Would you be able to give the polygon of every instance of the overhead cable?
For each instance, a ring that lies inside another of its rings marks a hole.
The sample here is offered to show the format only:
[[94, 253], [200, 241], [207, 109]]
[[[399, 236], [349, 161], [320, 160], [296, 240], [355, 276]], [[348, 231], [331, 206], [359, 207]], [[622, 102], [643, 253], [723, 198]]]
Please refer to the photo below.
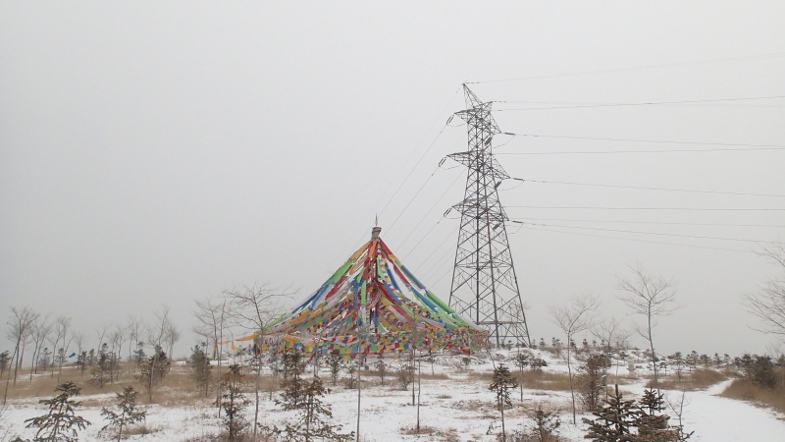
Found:
[[511, 78], [479, 81], [465, 82], [468, 84], [473, 84], [520, 81], [544, 79], [577, 76], [624, 72], [670, 68], [697, 66], [695, 65], [752, 61], [775, 58], [785, 57], [785, 53], [772, 53], [757, 55], [740, 57], [683, 62], [655, 65], [632, 67], [615, 68], [587, 71], [567, 73], [524, 76]]
[[[518, 108], [494, 109], [495, 112], [515, 111], [538, 110], [565, 109], [596, 108], [605, 107], [620, 107], [643, 106], [666, 105], [706, 103], [758, 100], [778, 99], [785, 98], [785, 95], [778, 95], [774, 96], [752, 97], [723, 98], [717, 99], [688, 100], [674, 101], [619, 103], [592, 104], [561, 106], [537, 107]], [[493, 101], [496, 103], [513, 103], [505, 101]]]
[[606, 220], [573, 219], [557, 218], [532, 218], [526, 217], [517, 219], [527, 222], [548, 222], [552, 221], [561, 222], [599, 223], [624, 224], [664, 225], [673, 226], [687, 226], [710, 227], [746, 227], [777, 228], [785, 228], [785, 225], [757, 224], [743, 224], [721, 223], [702, 223], [680, 222], [643, 221]]
[[516, 152], [493, 152], [497, 155], [539, 155], [562, 154], [605, 154], [628, 153], [654, 153], [677, 152], [690, 152], [735, 151], [780, 150], [785, 150], [785, 145], [777, 144], [739, 143], [692, 141], [639, 139], [625, 138], [598, 137], [534, 134], [507, 132], [502, 133], [506, 135], [533, 138], [543, 138], [600, 141], [638, 143], [663, 144], [710, 146], [726, 146], [722, 148], [700, 149], [669, 149], [647, 150], [618, 150], [584, 151]]
[[[431, 207], [410, 232], [399, 244], [399, 247], [403, 247], [403, 246], [416, 230], [434, 209], [439, 206], [439, 204], [448, 192], [463, 175], [459, 174], [453, 181], [445, 190], [434, 204], [431, 205]], [[424, 238], [428, 236], [435, 226], [435, 224], [415, 245], [412, 250], [416, 248]], [[442, 216], [436, 224], [437, 226], [443, 218]]]
[[411, 204], [425, 187], [431, 179], [439, 169], [438, 165], [435, 170], [429, 176], [409, 201], [400, 212], [387, 229], [388, 229], [388, 234], [398, 220], [406, 211]]
[[645, 235], [662, 236], [685, 238], [694, 239], [727, 241], [740, 242], [761, 243], [768, 242], [764, 240], [759, 240], [732, 238], [694, 235], [673, 234], [667, 233], [649, 232], [635, 231], [612, 229], [588, 227], [561, 225], [556, 225], [532, 223], [516, 220], [509, 220], [509, 222], [542, 227], [562, 228], [594, 231], [620, 233]]
[[569, 185], [578, 186], [625, 189], [630, 190], [658, 191], [671, 192], [709, 194], [743, 196], [785, 198], [785, 194], [772, 194], [743, 192], [721, 191], [670, 188], [661, 188], [641, 186], [612, 185], [608, 184], [586, 183], [558, 181], [552, 181], [516, 178], [510, 178], [513, 180], [524, 182], [540, 184]]
[[597, 206], [543, 206], [521, 205], [506, 205], [505, 208], [549, 209], [560, 210], [564, 209], [577, 210], [663, 210], [686, 211], [785, 211], [785, 208], [706, 208], [684, 207], [619, 207]]
[[573, 232], [547, 229], [522, 225], [521, 228], [528, 230], [564, 234], [570, 235], [590, 237], [610, 239], [643, 243], [666, 245], [681, 247], [726, 251], [741, 253], [755, 253], [748, 250], [747, 251], [743, 250], [706, 246], [658, 241], [647, 240], [632, 238], [584, 233], [580, 232]]

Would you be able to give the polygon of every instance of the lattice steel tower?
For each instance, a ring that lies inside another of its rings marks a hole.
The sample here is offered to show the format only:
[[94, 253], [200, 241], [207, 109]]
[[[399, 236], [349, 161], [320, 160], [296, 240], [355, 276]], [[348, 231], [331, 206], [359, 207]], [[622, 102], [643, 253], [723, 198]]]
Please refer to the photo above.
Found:
[[449, 303], [455, 310], [491, 332], [491, 342], [497, 345], [510, 342], [531, 345], [523, 306], [509, 245], [505, 223], [508, 219], [499, 199], [498, 188], [502, 181], [510, 177], [497, 161], [492, 153], [492, 137], [501, 132], [491, 114], [491, 102], [484, 103], [464, 84], [464, 90], [467, 109], [455, 114], [467, 123], [468, 133], [468, 151], [447, 155], [452, 159], [468, 167], [468, 172], [464, 200], [452, 207], [461, 213], [461, 217]]

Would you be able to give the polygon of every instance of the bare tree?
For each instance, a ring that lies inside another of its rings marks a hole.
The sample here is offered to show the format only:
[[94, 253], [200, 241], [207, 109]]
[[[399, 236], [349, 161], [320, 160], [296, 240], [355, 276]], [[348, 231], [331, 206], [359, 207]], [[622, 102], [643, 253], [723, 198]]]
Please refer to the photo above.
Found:
[[551, 308], [550, 311], [553, 322], [566, 334], [567, 350], [567, 357], [568, 375], [572, 400], [572, 404], [573, 424], [577, 423], [575, 396], [573, 385], [573, 376], [571, 368], [571, 357], [572, 347], [571, 343], [576, 334], [589, 330], [594, 324], [596, 316], [595, 312], [599, 305], [598, 298], [591, 296], [586, 296], [582, 297], [573, 297], [569, 303], [565, 305]]
[[131, 361], [133, 353], [133, 349], [137, 346], [140, 340], [141, 335], [140, 333], [142, 326], [141, 322], [137, 318], [130, 314], [127, 319], [126, 326], [126, 330], [128, 335], [129, 343], [129, 347], [128, 360]]
[[175, 325], [170, 323], [165, 332], [164, 341], [166, 343], [169, 357], [172, 358], [173, 356], [173, 350], [174, 344], [180, 340], [181, 336], [179, 329]]
[[109, 324], [105, 324], [100, 327], [95, 329], [98, 340], [98, 344], [96, 348], [100, 351], [104, 343], [108, 337], [107, 336], [111, 327]]
[[648, 342], [652, 359], [655, 387], [658, 387], [658, 373], [657, 360], [653, 338], [653, 330], [656, 325], [655, 317], [669, 315], [678, 307], [675, 301], [675, 292], [672, 282], [660, 276], [652, 276], [640, 265], [629, 267], [633, 275], [627, 279], [619, 278], [618, 289], [624, 292], [619, 298], [636, 314], [644, 315], [646, 322], [645, 328], [636, 324], [636, 332]]
[[148, 375], [146, 379], [144, 379], [145, 385], [148, 391], [148, 401], [152, 403], [152, 396], [155, 385], [157, 373], [159, 373], [159, 369], [158, 365], [162, 356], [161, 354], [168, 330], [174, 326], [169, 317], [169, 308], [164, 305], [159, 312], [155, 314], [156, 321], [146, 327], [146, 335], [147, 343], [153, 347], [153, 353], [151, 357]]
[[[613, 317], [609, 319], [599, 323], [593, 328], [591, 332], [594, 337], [602, 342], [603, 348], [603, 353], [611, 360], [611, 355], [614, 348], [623, 356], [623, 352], [627, 346], [627, 342], [633, 333], [631, 329], [626, 328], [622, 326], [620, 321]], [[616, 375], [618, 375], [618, 370], [620, 362], [617, 359], [616, 368]]]
[[77, 348], [77, 354], [81, 354], [82, 350], [83, 352], [84, 338], [85, 338], [83, 333], [76, 331], [72, 331], [71, 333], [71, 337], [72, 341], [76, 344]]
[[257, 359], [255, 386], [255, 405], [253, 431], [253, 440], [257, 440], [259, 407], [259, 384], [263, 353], [264, 337], [267, 330], [281, 315], [283, 311], [280, 301], [289, 295], [288, 290], [282, 290], [269, 284], [263, 284], [259, 286], [245, 287], [239, 290], [225, 292], [232, 305], [232, 320], [239, 326], [257, 333], [255, 355]]
[[[746, 306], [750, 312], [761, 320], [763, 323], [753, 329], [772, 335], [785, 344], [785, 280], [773, 278], [765, 282], [757, 294], [746, 295], [744, 300]], [[760, 254], [777, 265], [782, 274], [780, 278], [785, 277], [785, 243], [773, 243], [763, 248]]]
[[[197, 320], [198, 324], [193, 328], [194, 332], [203, 337], [204, 337], [208, 348], [212, 342], [214, 352], [214, 356], [217, 356], [217, 379], [221, 379], [222, 355], [220, 344], [222, 342], [227, 308], [225, 299], [208, 299], [204, 301], [195, 301], [198, 310], [194, 311], [194, 316]], [[220, 398], [221, 392], [219, 387], [216, 393], [217, 394], [216, 403], [220, 403]], [[219, 405], [219, 418], [221, 409]]]
[[61, 315], [57, 317], [53, 326], [54, 337], [53, 348], [52, 375], [54, 374], [54, 368], [56, 364], [58, 368], [58, 384], [62, 370], [62, 366], [66, 357], [71, 338], [69, 338], [68, 331], [72, 322], [71, 318]]
[[127, 332], [123, 326], [116, 325], [109, 335], [109, 341], [111, 344], [111, 349], [112, 353], [114, 353], [118, 360], [121, 358], [122, 346], [126, 342], [127, 338]]
[[[37, 319], [39, 314], [27, 307], [20, 309], [11, 306], [11, 319], [8, 323], [9, 327], [7, 335], [10, 340], [14, 341], [14, 351], [11, 359], [13, 364], [13, 383], [16, 384], [17, 374], [20, 364], [21, 357], [20, 356], [23, 351], [24, 345], [30, 335], [31, 328]], [[7, 396], [11, 374], [10, 368], [4, 395], [3, 404], [5, 405], [7, 401]]]
[[622, 325], [615, 317], [612, 317], [596, 324], [591, 331], [592, 336], [601, 341], [603, 346], [603, 351], [609, 358], [614, 348], [622, 351], [626, 346], [629, 339], [633, 332]]
[[34, 346], [33, 351], [29, 379], [32, 380], [33, 374], [37, 373], [39, 353], [42, 348], [43, 344], [48, 338], [52, 330], [52, 325], [49, 321], [48, 315], [43, 316], [39, 316], [36, 321], [33, 322], [30, 335]]

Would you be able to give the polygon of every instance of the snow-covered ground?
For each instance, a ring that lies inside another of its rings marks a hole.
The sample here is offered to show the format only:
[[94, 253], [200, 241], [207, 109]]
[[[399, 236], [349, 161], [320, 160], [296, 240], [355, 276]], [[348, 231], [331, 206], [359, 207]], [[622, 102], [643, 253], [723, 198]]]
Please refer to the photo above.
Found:
[[[360, 432], [365, 442], [422, 441], [495, 441], [495, 433], [501, 430], [498, 412], [493, 408], [494, 393], [488, 390], [488, 379], [481, 379], [480, 373], [491, 373], [493, 365], [489, 360], [472, 365], [469, 372], [459, 372], [446, 356], [434, 366], [434, 373], [448, 375], [449, 379], [423, 380], [420, 395], [420, 424], [433, 433], [418, 436], [405, 433], [416, 424], [417, 408], [411, 405], [412, 393], [399, 388], [393, 375], [388, 376], [383, 387], [376, 376], [363, 378], [371, 384], [361, 391], [361, 413]], [[719, 397], [727, 381], [707, 390], [686, 393], [684, 416], [685, 430], [696, 432], [691, 440], [710, 442], [752, 441], [759, 442], [785, 442], [785, 420], [771, 411], [742, 402]], [[133, 436], [134, 441], [181, 441], [219, 432], [220, 428], [214, 408], [205, 404], [198, 406], [168, 407], [149, 406], [147, 425], [156, 431], [150, 434]], [[569, 409], [569, 392], [524, 389], [523, 404], [517, 390], [511, 394], [517, 408], [506, 412], [507, 431], [532, 423], [524, 411], [542, 404], [543, 408], [559, 410], [561, 420], [560, 435], [569, 441], [582, 441], [586, 426], [580, 422], [581, 417], [592, 417], [586, 414], [578, 415], [578, 425], [572, 425]], [[343, 425], [343, 432], [356, 430], [358, 390], [346, 390], [340, 382], [335, 388], [323, 370], [326, 385], [334, 390], [324, 398], [333, 408], [335, 422]], [[45, 411], [32, 400], [10, 402], [1, 422], [14, 433], [30, 439], [34, 434], [33, 430], [24, 428], [24, 420], [41, 414]], [[104, 425], [99, 406], [84, 407], [79, 413], [94, 424], [81, 433], [81, 440], [97, 440], [98, 430]], [[272, 401], [266, 400], [262, 404], [261, 419], [264, 423], [281, 425], [285, 420], [295, 418], [296, 412], [282, 412]], [[543, 353], [549, 364], [545, 371], [565, 372], [566, 368], [562, 361]], [[643, 390], [643, 380], [622, 386], [624, 390], [639, 395]], [[431, 364], [423, 363], [422, 374], [431, 374]], [[109, 406], [112, 398], [104, 394], [100, 399]], [[665, 392], [673, 399], [680, 397], [681, 392]], [[619, 374], [627, 375], [627, 368], [621, 368]]]
[[[784, 442], [785, 438], [785, 417], [775, 412], [746, 403], [718, 396], [732, 381], [726, 381], [713, 386], [705, 391], [686, 392], [684, 419], [685, 428], [695, 433], [691, 440], [710, 442], [769, 441]], [[680, 396], [681, 392], [668, 392], [675, 400]]]

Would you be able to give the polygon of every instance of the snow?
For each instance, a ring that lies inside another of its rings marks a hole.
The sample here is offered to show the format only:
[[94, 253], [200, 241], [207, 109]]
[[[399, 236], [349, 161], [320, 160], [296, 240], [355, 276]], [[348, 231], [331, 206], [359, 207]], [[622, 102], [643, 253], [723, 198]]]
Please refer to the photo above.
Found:
[[[422, 380], [420, 415], [421, 426], [435, 429], [437, 433], [421, 435], [405, 434], [405, 429], [414, 427], [418, 407], [411, 406], [412, 392], [400, 390], [392, 373], [385, 380], [385, 386], [379, 385], [379, 377], [363, 376], [367, 385], [361, 392], [361, 436], [365, 442], [425, 441], [436, 440], [488, 442], [495, 441], [495, 432], [500, 430], [499, 414], [493, 407], [494, 393], [488, 390], [488, 380], [480, 377], [480, 373], [490, 373], [493, 366], [489, 359], [470, 366], [469, 372], [458, 372], [454, 360], [442, 356], [434, 367], [435, 374], [449, 375], [449, 379], [426, 379]], [[720, 442], [732, 441], [785, 442], [785, 422], [782, 415], [744, 402], [718, 397], [719, 393], [729, 384], [727, 380], [706, 390], [686, 393], [684, 423], [686, 431], [696, 431], [691, 441]], [[158, 441], [182, 441], [220, 432], [220, 425], [214, 408], [207, 401], [203, 404], [175, 407], [148, 406], [147, 426], [156, 430], [150, 434], [134, 436], [132, 440], [149, 442]], [[560, 410], [560, 435], [570, 441], [582, 441], [585, 428], [580, 419], [589, 415], [578, 415], [578, 425], [572, 425], [569, 392], [524, 389], [524, 406], [530, 410], [540, 404], [545, 408]], [[333, 407], [334, 421], [343, 425], [343, 433], [356, 430], [357, 390], [346, 390], [340, 382], [332, 387], [330, 378], [325, 378], [325, 384], [333, 390], [323, 399]], [[24, 420], [43, 413], [44, 409], [31, 400], [10, 401], [0, 424], [25, 438], [32, 438], [34, 430], [24, 428]], [[296, 412], [282, 412], [265, 394], [260, 415], [263, 422], [281, 425], [286, 419], [296, 419]], [[81, 440], [97, 440], [98, 431], [104, 425], [99, 406], [83, 407], [79, 413], [94, 424], [81, 433]], [[516, 407], [505, 413], [507, 430], [519, 428], [530, 420], [520, 406], [519, 393], [517, 389], [511, 394]], [[540, 356], [549, 361], [545, 371], [566, 372], [565, 362], [544, 352]], [[643, 391], [643, 380], [621, 387], [637, 395]], [[431, 364], [423, 361], [422, 374], [431, 374]], [[680, 398], [681, 392], [665, 392], [672, 400]], [[108, 404], [112, 400], [106, 394], [100, 395], [101, 403]], [[636, 370], [638, 375], [645, 374], [645, 368]], [[507, 358], [502, 352], [493, 359]], [[249, 407], [247, 415], [252, 416], [253, 407]]]
[[746, 403], [718, 396], [732, 381], [725, 381], [705, 391], [688, 392], [685, 399], [689, 405], [685, 407], [685, 427], [696, 432], [691, 440], [713, 442], [761, 441], [785, 442], [785, 422], [782, 415], [769, 410]]

